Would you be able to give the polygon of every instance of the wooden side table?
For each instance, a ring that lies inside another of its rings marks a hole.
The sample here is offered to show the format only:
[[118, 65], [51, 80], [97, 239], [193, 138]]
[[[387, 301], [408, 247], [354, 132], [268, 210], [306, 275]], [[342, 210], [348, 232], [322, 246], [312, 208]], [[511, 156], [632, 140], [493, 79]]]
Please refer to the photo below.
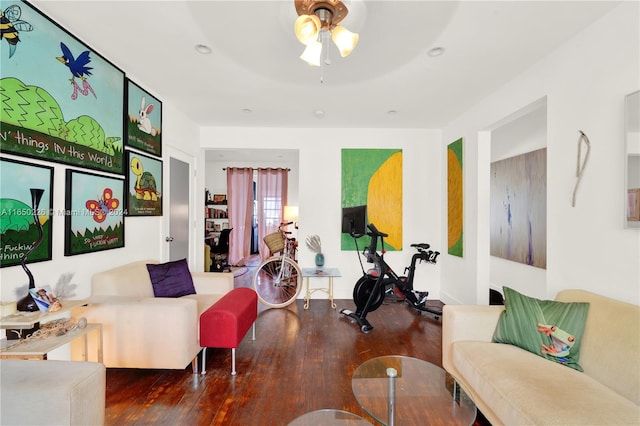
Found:
[[[83, 337], [84, 341], [83, 360], [88, 360], [88, 334], [94, 331], [97, 333], [97, 356], [98, 362], [103, 362], [102, 333], [102, 324], [89, 324], [84, 328], [78, 328], [61, 336], [56, 336], [38, 340], [28, 340], [11, 347], [19, 340], [9, 340], [9, 349], [0, 349], [0, 359], [37, 359], [42, 360], [47, 359], [47, 354], [57, 348], [71, 342], [77, 338]], [[0, 318], [0, 329], [18, 329], [29, 330], [38, 322], [43, 323], [50, 322], [64, 314], [71, 313], [73, 309], [87, 305], [87, 300], [64, 300], [62, 309], [54, 312], [37, 311], [33, 312], [20, 312]]]
[[[84, 340], [83, 361], [88, 361], [88, 334], [95, 331], [98, 335], [97, 344], [97, 361], [103, 363], [102, 332], [102, 324], [94, 323], [90, 323], [84, 328], [77, 328], [61, 336], [55, 336], [42, 339], [27, 339], [16, 345], [0, 351], [0, 359], [26, 359], [47, 360], [47, 353], [82, 336]], [[17, 340], [12, 342], [21, 342]]]
[[[304, 300], [304, 309], [308, 309], [310, 301], [311, 294], [317, 291], [321, 291], [327, 293], [332, 308], [335, 309], [336, 307], [333, 296], [333, 277], [341, 277], [341, 274], [338, 268], [302, 268], [302, 277], [306, 279], [306, 294]], [[310, 288], [310, 278], [328, 278], [328, 287]]]
[[75, 308], [86, 305], [89, 303], [85, 300], [62, 300], [63, 305], [60, 310], [53, 312], [38, 311], [32, 312], [18, 312], [0, 318], [0, 329], [30, 329], [38, 322], [45, 323], [57, 318], [61, 315], [71, 311]]

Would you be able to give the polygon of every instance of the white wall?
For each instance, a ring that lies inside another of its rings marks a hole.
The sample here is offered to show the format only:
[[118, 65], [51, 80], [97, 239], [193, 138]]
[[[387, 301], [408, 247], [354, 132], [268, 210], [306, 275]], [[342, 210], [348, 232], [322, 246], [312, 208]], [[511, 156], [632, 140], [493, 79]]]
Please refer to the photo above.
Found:
[[[268, 147], [276, 149], [299, 149], [299, 230], [298, 234], [301, 242], [310, 234], [318, 234], [321, 238], [327, 267], [339, 267], [343, 277], [335, 279], [335, 298], [351, 299], [354, 284], [361, 274], [356, 252], [340, 251], [341, 219], [341, 148], [399, 148], [403, 150], [403, 179], [404, 215], [403, 222], [405, 251], [386, 253], [389, 264], [400, 272], [409, 264], [412, 252], [408, 245], [415, 242], [430, 242], [434, 248], [439, 249], [438, 243], [441, 239], [441, 210], [438, 205], [442, 189], [440, 182], [441, 162], [440, 132], [431, 130], [393, 129], [294, 129], [252, 128], [203, 128], [201, 133], [202, 149], [242, 148], [261, 149]], [[438, 298], [440, 277], [439, 266], [421, 265], [416, 272], [416, 289], [430, 290], [432, 297]], [[299, 257], [300, 266], [314, 266], [313, 254], [301, 243]]]
[[[563, 288], [581, 288], [640, 305], [640, 238], [637, 230], [623, 228], [624, 150], [624, 96], [638, 89], [640, 71], [639, 2], [625, 2], [531, 68], [451, 123], [443, 131], [443, 145], [463, 136], [465, 140], [465, 224], [465, 258], [444, 257], [442, 263], [441, 299], [447, 303], [486, 303], [490, 281], [488, 219], [488, 174], [490, 159], [491, 139], [488, 129], [514, 112], [546, 96], [547, 102], [548, 185], [547, 190], [547, 281], [526, 289], [530, 293], [552, 298]], [[578, 193], [576, 207], [570, 206], [574, 186], [579, 130], [585, 131], [591, 142], [591, 152]], [[446, 230], [446, 198], [442, 198], [442, 227]], [[442, 170], [441, 180], [446, 179], [446, 170]], [[516, 273], [511, 280], [516, 283], [519, 278]]]

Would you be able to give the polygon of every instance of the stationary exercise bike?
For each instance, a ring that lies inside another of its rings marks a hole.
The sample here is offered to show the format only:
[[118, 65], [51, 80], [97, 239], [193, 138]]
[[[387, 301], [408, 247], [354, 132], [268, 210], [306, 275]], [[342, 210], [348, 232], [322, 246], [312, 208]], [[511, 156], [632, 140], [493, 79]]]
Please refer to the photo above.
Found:
[[[359, 258], [363, 275], [356, 283], [353, 292], [353, 299], [356, 306], [356, 312], [346, 309], [339, 311], [344, 315], [356, 321], [364, 333], [371, 331], [373, 327], [366, 318], [367, 314], [379, 308], [383, 302], [386, 295], [392, 292], [403, 298], [413, 308], [420, 312], [426, 312], [434, 315], [437, 320], [442, 314], [442, 309], [426, 305], [428, 293], [414, 290], [413, 285], [416, 263], [424, 261], [434, 265], [440, 252], [429, 250], [430, 245], [426, 243], [411, 244], [417, 251], [412, 257], [410, 266], [405, 268], [405, 274], [408, 270], [408, 276], [398, 276], [386, 262], [384, 258], [385, 251], [383, 239], [389, 235], [378, 231], [374, 224], [370, 223], [366, 227], [370, 230], [365, 234], [371, 237], [371, 243], [362, 251], [367, 263], [373, 263], [375, 267], [365, 272], [360, 256]], [[352, 231], [351, 234], [355, 241], [357, 250], [357, 239], [363, 236]], [[378, 240], [381, 239], [381, 251], [377, 252]]]

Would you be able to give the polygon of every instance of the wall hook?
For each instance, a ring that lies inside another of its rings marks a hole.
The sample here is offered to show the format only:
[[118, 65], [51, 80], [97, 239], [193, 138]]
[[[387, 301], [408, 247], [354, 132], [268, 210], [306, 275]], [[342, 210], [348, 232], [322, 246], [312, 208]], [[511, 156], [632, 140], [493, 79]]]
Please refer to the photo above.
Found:
[[[589, 155], [591, 146], [588, 138], [585, 133], [579, 130], [580, 135], [578, 141], [578, 152], [577, 159], [576, 178], [577, 178], [572, 197], [572, 207], [575, 207], [576, 203], [576, 195], [581, 178], [583, 173], [586, 166]], [[583, 141], [586, 146], [586, 151], [585, 156], [583, 161], [581, 162], [582, 148]]]

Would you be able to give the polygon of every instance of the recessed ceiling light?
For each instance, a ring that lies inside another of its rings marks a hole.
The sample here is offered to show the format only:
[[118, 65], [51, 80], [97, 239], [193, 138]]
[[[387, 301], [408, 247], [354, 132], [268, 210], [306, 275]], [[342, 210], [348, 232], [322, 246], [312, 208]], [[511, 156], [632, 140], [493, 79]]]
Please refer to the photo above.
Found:
[[443, 55], [445, 51], [444, 47], [442, 47], [438, 46], [440, 47], [435, 47], [429, 50], [427, 53], [430, 57], [437, 57]]
[[195, 45], [195, 50], [200, 53], [203, 54], [209, 54], [213, 51], [212, 50], [209, 46], [202, 44], [199, 44]]

